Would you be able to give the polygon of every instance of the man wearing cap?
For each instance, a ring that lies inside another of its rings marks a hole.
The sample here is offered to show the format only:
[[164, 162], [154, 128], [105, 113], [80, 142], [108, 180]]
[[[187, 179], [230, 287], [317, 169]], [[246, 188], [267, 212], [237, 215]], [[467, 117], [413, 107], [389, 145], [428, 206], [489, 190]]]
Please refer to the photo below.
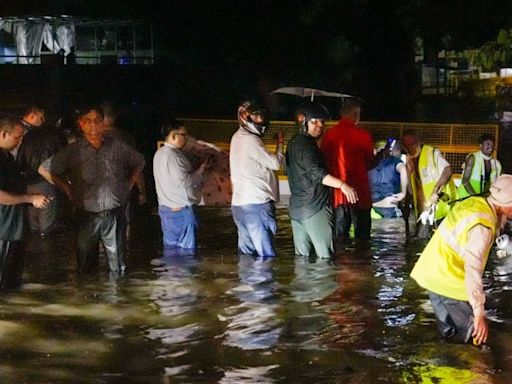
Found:
[[427, 245], [411, 272], [411, 276], [422, 287], [427, 289], [436, 317], [439, 330], [445, 340], [457, 343], [473, 342], [477, 346], [486, 342], [488, 335], [488, 327], [484, 311], [485, 297], [482, 280], [482, 276], [490, 250], [498, 232], [503, 228], [507, 220], [512, 218], [512, 175], [500, 175], [490, 189], [490, 196], [486, 198], [473, 196], [459, 202], [445, 218]]
[[355, 190], [341, 179], [329, 174], [323, 157], [317, 142], [324, 132], [324, 122], [328, 115], [327, 111], [321, 103], [311, 102], [301, 107], [297, 114], [297, 122], [300, 130], [290, 141], [287, 146], [286, 157], [287, 172], [291, 193], [289, 208], [289, 215], [291, 219], [294, 245], [296, 254], [302, 256], [310, 256], [314, 252], [318, 258], [331, 258], [334, 254], [334, 239], [335, 235], [334, 226], [335, 220], [331, 200], [331, 188], [338, 189], [346, 196], [348, 202], [357, 203], [357, 194]]
[[273, 237], [277, 230], [277, 226], [274, 203], [279, 200], [277, 172], [283, 163], [283, 137], [278, 135], [275, 153], [270, 153], [265, 147], [262, 138], [266, 129], [264, 121], [264, 112], [261, 106], [255, 101], [245, 101], [238, 107], [238, 116], [239, 128], [233, 136], [230, 145], [230, 166], [233, 194], [231, 203], [233, 218], [238, 230], [238, 254], [244, 254], [262, 256], [275, 256]]
[[400, 159], [401, 153], [400, 145], [396, 139], [390, 138], [384, 145], [384, 146], [376, 156], [381, 158], [377, 165], [368, 172], [372, 201], [373, 211], [379, 216], [383, 218], [391, 218], [402, 217], [402, 213], [398, 206], [401, 201], [403, 201], [406, 195], [408, 181], [405, 165]]

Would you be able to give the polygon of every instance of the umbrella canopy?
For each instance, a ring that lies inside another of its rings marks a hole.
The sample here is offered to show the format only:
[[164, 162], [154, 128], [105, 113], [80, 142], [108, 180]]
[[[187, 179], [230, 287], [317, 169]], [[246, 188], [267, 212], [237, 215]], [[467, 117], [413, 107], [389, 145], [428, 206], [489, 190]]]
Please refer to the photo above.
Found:
[[342, 98], [352, 98], [353, 96], [346, 94], [339, 93], [326, 91], [318, 89], [302, 87], [283, 87], [275, 90], [270, 93], [273, 94], [286, 94], [293, 95], [301, 97], [310, 97], [312, 102], [315, 96], [331, 97]]

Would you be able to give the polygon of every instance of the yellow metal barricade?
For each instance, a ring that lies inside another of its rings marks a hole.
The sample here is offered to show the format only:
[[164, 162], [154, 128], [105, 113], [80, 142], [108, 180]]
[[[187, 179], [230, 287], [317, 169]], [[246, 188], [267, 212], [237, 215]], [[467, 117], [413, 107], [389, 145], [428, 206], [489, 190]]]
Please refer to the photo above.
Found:
[[[498, 145], [498, 124], [445, 124], [398, 122], [375, 122], [361, 121], [360, 125], [371, 133], [374, 141], [385, 140], [390, 137], [399, 139], [406, 130], [413, 129], [421, 136], [422, 142], [439, 148], [452, 167], [454, 173], [459, 174], [466, 155], [479, 149], [478, 140], [479, 136], [485, 133], [493, 135], [496, 141], [496, 149]], [[191, 135], [197, 139], [210, 142], [227, 151], [229, 150], [229, 144], [232, 136], [238, 128], [238, 121], [232, 120], [197, 119], [182, 118], [180, 119], [188, 129]], [[266, 146], [270, 151], [275, 151], [275, 137], [278, 131], [282, 130], [285, 134], [285, 143], [296, 133], [297, 129], [294, 122], [288, 121], [271, 121], [263, 139]], [[337, 123], [334, 121], [329, 121], [326, 125], [328, 129]]]

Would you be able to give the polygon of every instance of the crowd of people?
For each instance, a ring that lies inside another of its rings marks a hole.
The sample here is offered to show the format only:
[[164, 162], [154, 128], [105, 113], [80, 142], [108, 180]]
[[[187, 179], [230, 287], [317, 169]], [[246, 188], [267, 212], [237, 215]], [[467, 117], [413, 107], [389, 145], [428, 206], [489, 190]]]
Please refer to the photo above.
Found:
[[[343, 101], [338, 124], [325, 132], [326, 108], [316, 101], [306, 102], [295, 113], [296, 133], [285, 145], [283, 132], [277, 133], [275, 152], [268, 151], [263, 141], [266, 128], [266, 115], [262, 105], [254, 101], [245, 101], [238, 106], [237, 116], [239, 127], [231, 139], [229, 155], [230, 185], [232, 189], [231, 210], [238, 237], [238, 253], [264, 257], [276, 257], [275, 236], [277, 231], [276, 204], [279, 200], [278, 172], [285, 164], [291, 193], [288, 211], [291, 222], [294, 247], [296, 255], [329, 258], [335, 256], [337, 244], [348, 242], [352, 226], [355, 242], [366, 243], [370, 240], [372, 218], [404, 218], [408, 228], [410, 210], [415, 213], [415, 236], [430, 240], [412, 272], [412, 277], [427, 290], [434, 307], [441, 334], [448, 339], [466, 342], [473, 336], [477, 344], [485, 342], [488, 332], [484, 309], [485, 298], [481, 278], [492, 244], [512, 214], [512, 176], [502, 175], [500, 162], [492, 157], [496, 141], [490, 134], [480, 137], [480, 150], [468, 155], [463, 165], [461, 185], [457, 190], [452, 178], [452, 168], [439, 149], [423, 143], [415, 131], [405, 131], [401, 138], [391, 138], [375, 147], [370, 134], [360, 126], [361, 104], [355, 97]], [[28, 107], [21, 119], [6, 117], [0, 120], [0, 289], [12, 289], [20, 284], [23, 267], [23, 223], [26, 216], [31, 231], [47, 237], [58, 227], [62, 191], [72, 204], [78, 227], [76, 246], [77, 264], [79, 274], [97, 273], [101, 244], [104, 248], [109, 271], [121, 276], [127, 268], [125, 255], [130, 218], [130, 197], [137, 189], [140, 203], [145, 203], [144, 156], [134, 148], [133, 141], [115, 127], [115, 119], [110, 104], [86, 106], [78, 111], [77, 124], [82, 134], [71, 140], [58, 131], [44, 126], [45, 111], [37, 106]], [[170, 117], [162, 123], [161, 132], [164, 143], [153, 156], [153, 173], [164, 247], [179, 254], [196, 254], [198, 224], [196, 206], [201, 202], [204, 179], [216, 165], [211, 156], [202, 158], [198, 165], [191, 162], [185, 150], [189, 142], [217, 149], [213, 146], [190, 139], [186, 125]], [[30, 205], [25, 214], [23, 205]]]

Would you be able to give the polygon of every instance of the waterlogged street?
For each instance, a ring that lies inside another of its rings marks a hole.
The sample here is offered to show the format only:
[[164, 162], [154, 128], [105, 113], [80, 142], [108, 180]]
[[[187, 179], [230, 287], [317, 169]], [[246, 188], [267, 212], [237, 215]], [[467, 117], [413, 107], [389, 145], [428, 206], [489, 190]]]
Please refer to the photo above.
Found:
[[139, 218], [132, 230], [128, 259], [129, 273], [121, 279], [113, 279], [104, 271], [92, 278], [80, 279], [76, 276], [72, 229], [68, 228], [53, 238], [28, 237], [24, 284], [21, 290], [0, 297], [0, 383], [385, 383], [512, 383], [512, 260], [496, 260], [493, 252], [484, 278], [492, 312], [490, 350], [482, 350], [468, 346], [449, 345], [439, 341], [432, 310], [425, 294], [408, 276], [423, 244], [406, 241], [402, 220], [374, 221], [372, 247], [363, 250], [349, 244], [340, 250], [334, 260], [310, 260], [294, 255], [289, 222], [285, 208], [279, 209], [278, 257], [266, 260], [235, 256], [236, 232], [229, 209], [200, 207], [199, 249], [198, 257], [180, 257], [162, 254], [158, 216], [151, 214]]

